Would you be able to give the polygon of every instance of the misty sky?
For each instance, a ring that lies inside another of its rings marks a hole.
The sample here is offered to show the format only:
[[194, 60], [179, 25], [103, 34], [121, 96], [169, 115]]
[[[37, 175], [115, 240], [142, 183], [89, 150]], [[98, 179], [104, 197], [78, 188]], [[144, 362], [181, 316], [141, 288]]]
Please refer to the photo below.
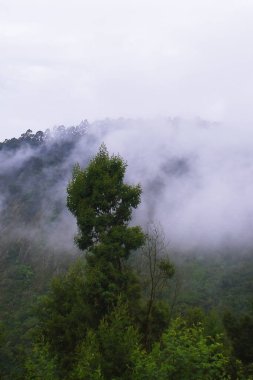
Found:
[[61, 124], [69, 125], [78, 124], [83, 119], [95, 119], [125, 117], [183, 116], [187, 117], [198, 116], [210, 120], [224, 121], [240, 125], [253, 122], [253, 0], [51, 0], [0, 0], [0, 139], [19, 135], [30, 127], [33, 131]]

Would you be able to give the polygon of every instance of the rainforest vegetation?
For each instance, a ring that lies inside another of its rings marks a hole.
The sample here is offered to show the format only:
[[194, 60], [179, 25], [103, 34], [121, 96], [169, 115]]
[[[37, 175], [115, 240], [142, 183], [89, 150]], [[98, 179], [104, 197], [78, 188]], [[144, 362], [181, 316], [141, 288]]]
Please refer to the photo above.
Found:
[[[83, 122], [80, 126], [68, 128], [58, 127], [53, 133], [49, 131], [33, 133], [30, 129], [20, 137], [7, 140], [0, 144], [0, 157], [2, 161], [0, 176], [0, 349], [0, 379], [7, 380], [117, 380], [155, 380], [176, 379], [180, 380], [253, 379], [253, 248], [243, 252], [224, 248], [216, 252], [183, 252], [171, 249], [169, 240], [159, 222], [140, 227], [132, 216], [141, 204], [142, 191], [141, 178], [138, 183], [129, 183], [126, 179], [127, 164], [122, 156], [109, 152], [103, 143], [87, 133], [87, 123]], [[181, 159], [172, 164], [180, 171], [188, 165]], [[81, 137], [85, 143], [78, 149]]]

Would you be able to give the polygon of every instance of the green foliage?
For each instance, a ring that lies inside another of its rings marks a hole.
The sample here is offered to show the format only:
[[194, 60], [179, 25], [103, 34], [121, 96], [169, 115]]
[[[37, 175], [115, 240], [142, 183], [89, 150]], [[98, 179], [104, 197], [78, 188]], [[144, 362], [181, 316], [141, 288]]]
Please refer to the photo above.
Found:
[[139, 337], [137, 332], [133, 326], [133, 323], [128, 313], [127, 307], [120, 303], [108, 317], [101, 321], [98, 331], [98, 338], [100, 346], [102, 361], [101, 368], [102, 368], [105, 379], [115, 379], [128, 380], [132, 371], [133, 365], [132, 356], [134, 351], [138, 345]]
[[[130, 379], [133, 369], [133, 354], [138, 346], [139, 336], [133, 325], [131, 318], [130, 318], [127, 306], [120, 300], [118, 306], [113, 310], [111, 314], [101, 321], [99, 326], [96, 332], [89, 332], [85, 341], [81, 346], [78, 356], [78, 361], [74, 371], [74, 378], [77, 380], [85, 379], [126, 380]], [[91, 377], [95, 375], [97, 377]]]
[[[62, 273], [73, 259], [73, 255], [55, 254], [47, 249], [47, 242], [49, 230], [65, 207], [64, 199], [56, 200], [54, 191], [68, 174], [68, 158], [83, 132], [72, 128], [65, 130], [61, 127], [59, 131], [60, 140], [47, 145], [48, 135], [41, 132], [34, 134], [29, 130], [18, 139], [8, 140], [0, 145], [1, 152], [11, 154], [22, 148], [30, 146], [32, 153], [23, 163], [0, 175], [0, 188], [4, 201], [4, 209], [1, 215], [3, 228], [0, 246], [0, 321], [0, 377], [4, 380], [55, 380], [59, 378], [68, 380], [149, 379], [230, 379], [253, 379], [252, 333], [253, 326], [249, 300], [252, 296], [253, 284], [252, 255], [239, 257], [231, 254], [196, 256], [192, 254], [182, 257], [177, 253], [173, 259], [176, 264], [176, 273], [181, 275], [182, 286], [175, 302], [174, 314], [184, 315], [185, 322], [180, 319], [167, 330], [171, 317], [170, 300], [175, 268], [166, 255], [166, 247], [161, 244], [161, 256], [156, 241], [147, 240], [153, 250], [146, 252], [146, 262], [142, 261], [140, 278], [135, 275], [138, 251], [130, 268], [129, 260], [131, 253], [142, 245], [144, 236], [140, 227], [128, 227], [133, 208], [138, 207], [142, 188], [124, 183], [126, 164], [119, 156], [110, 156], [104, 146], [84, 170], [78, 166], [74, 169], [73, 178], [68, 188], [68, 207], [76, 217], [79, 230], [76, 242], [86, 254], [68, 269], [67, 273], [54, 278], [49, 292], [39, 304], [39, 313], [35, 316], [33, 308], [37, 296], [46, 292], [49, 281], [55, 273]], [[228, 305], [234, 313], [224, 319], [228, 339], [217, 336], [224, 330], [219, 315]], [[38, 224], [42, 236], [34, 235], [35, 242], [31, 241], [30, 232]], [[27, 239], [16, 234], [16, 226], [27, 229]], [[37, 333], [35, 339], [36, 343], [31, 348], [31, 339], [34, 329]], [[45, 197], [48, 203], [45, 217]], [[87, 156], [81, 159], [86, 163]], [[238, 314], [248, 312], [245, 316]]]
[[144, 243], [144, 235], [139, 227], [127, 227], [133, 207], [137, 207], [140, 200], [141, 190], [139, 186], [134, 187], [123, 183], [126, 165], [119, 156], [110, 156], [103, 145], [97, 155], [83, 172], [78, 166], [74, 169], [72, 182], [68, 186], [68, 206], [76, 217], [80, 232], [78, 240], [79, 247], [86, 250], [85, 258], [78, 260], [65, 275], [55, 278], [50, 291], [41, 304], [40, 319], [40, 333], [45, 339], [53, 353], [57, 358], [61, 371], [67, 375], [73, 368], [75, 351], [85, 339], [87, 332], [91, 329], [95, 330], [100, 326], [99, 330], [102, 334], [101, 320], [115, 308], [119, 298], [128, 303], [131, 314], [137, 314], [140, 292], [138, 281], [128, 264], [127, 260], [131, 250], [136, 249]]
[[9, 371], [8, 365], [10, 361], [10, 351], [8, 345], [7, 334], [6, 327], [0, 320], [0, 377], [1, 379], [5, 379], [8, 378], [7, 375]]
[[121, 296], [125, 301], [129, 303], [131, 310], [134, 311], [138, 305], [138, 302], [140, 298], [140, 288], [138, 280], [135, 275], [125, 262], [119, 267], [117, 261], [106, 259], [108, 251], [106, 249], [105, 256], [97, 260], [95, 256], [89, 259], [87, 264], [85, 284], [86, 300], [86, 304], [90, 305], [90, 309], [92, 314], [92, 322], [91, 327], [96, 327], [103, 316], [110, 312], [117, 303], [119, 297]]
[[79, 230], [77, 241], [79, 247], [84, 250], [88, 250], [86, 257], [87, 261], [87, 275], [85, 284], [86, 290], [86, 301], [93, 309], [93, 321], [97, 324], [115, 306], [120, 295], [124, 296], [126, 300], [136, 302], [139, 298], [137, 281], [127, 263], [130, 252], [140, 247], [144, 241], [144, 234], [139, 226], [129, 227], [128, 223], [131, 217], [132, 209], [137, 207], [140, 201], [141, 187], [128, 185], [123, 182], [126, 168], [126, 163], [118, 156], [110, 156], [105, 146], [101, 145], [98, 153], [90, 162], [86, 169], [82, 170], [77, 165], [74, 169], [72, 180], [68, 187], [68, 196], [67, 203], [70, 210], [76, 217]]
[[143, 335], [143, 342], [147, 350], [151, 348], [153, 343], [159, 341], [163, 332], [168, 328], [170, 319], [170, 306], [166, 301], [162, 300], [157, 300], [153, 306], [152, 311], [149, 316], [147, 325], [147, 305], [145, 305], [144, 310], [144, 315], [143, 319], [144, 323], [142, 323], [140, 329]]
[[128, 185], [123, 182], [126, 168], [126, 163], [118, 156], [109, 156], [106, 146], [102, 145], [98, 153], [91, 161], [87, 168], [83, 170], [77, 165], [73, 171], [73, 177], [67, 189], [68, 193], [67, 204], [70, 210], [76, 218], [79, 230], [79, 234], [76, 239], [79, 248], [83, 250], [90, 248], [96, 243], [111, 239], [121, 247], [125, 242], [124, 256], [127, 257], [131, 249], [135, 249], [135, 234], [140, 235], [140, 229], [136, 228], [133, 230], [126, 228], [127, 223], [131, 220], [132, 208], [136, 208], [140, 202], [141, 189], [139, 185], [135, 186]]
[[223, 333], [224, 329], [221, 316], [219, 315], [215, 309], [213, 309], [207, 312], [205, 312], [202, 308], [198, 307], [191, 307], [193, 308], [188, 308], [184, 313], [184, 318], [186, 322], [189, 327], [196, 325], [200, 323], [203, 327], [206, 335], [213, 337]]
[[5, 246], [3, 238], [0, 246], [1, 251], [0, 264], [1, 262], [0, 277], [0, 319], [2, 320], [4, 328], [4, 337], [2, 344], [0, 358], [0, 378], [6, 379], [19, 380], [24, 378], [24, 363], [26, 352], [29, 348], [31, 344], [31, 331], [37, 322], [32, 306], [35, 302], [36, 296], [39, 292], [38, 279], [35, 283], [35, 270], [33, 266], [27, 263], [22, 256], [21, 252], [23, 253], [28, 245], [14, 242]]
[[196, 307], [200, 307], [207, 311], [214, 308], [223, 312], [228, 309], [237, 315], [250, 312], [253, 289], [253, 258], [252, 254], [246, 255], [240, 254], [240, 259], [238, 259], [239, 252], [229, 252], [209, 253], [208, 251], [198, 255], [192, 253], [188, 253], [184, 255], [176, 254], [172, 257], [175, 264], [177, 273], [181, 276], [181, 289], [178, 301], [180, 308]]
[[227, 312], [224, 316], [224, 323], [227, 334], [232, 344], [233, 355], [243, 363], [245, 367], [244, 369], [249, 378], [253, 378], [253, 348], [252, 344], [253, 340], [253, 319], [252, 315], [245, 315], [239, 318], [232, 315], [231, 313]]
[[70, 268], [67, 273], [54, 278], [48, 295], [42, 298], [39, 307], [38, 311], [40, 323], [39, 328], [39, 335], [44, 336], [49, 346], [52, 353], [57, 356], [58, 361], [62, 368], [68, 369], [73, 361], [73, 357], [76, 347], [84, 338], [88, 328], [92, 323], [92, 314], [87, 301], [87, 295], [85, 283], [86, 279], [86, 264], [84, 259], [78, 259]]
[[223, 352], [223, 346], [218, 335], [214, 341], [204, 335], [203, 327], [199, 325], [188, 327], [183, 319], [177, 319], [172, 324], [168, 331], [164, 333], [161, 342], [155, 344], [151, 352], [148, 354], [144, 351], [137, 351], [135, 356], [136, 364], [133, 377], [134, 380], [165, 380], [169, 379], [180, 380], [197, 380], [230, 379], [230, 376], [226, 374], [226, 368], [228, 364], [228, 359]]
[[99, 346], [97, 338], [96, 333], [91, 330], [89, 330], [84, 341], [83, 342], [77, 352], [77, 356], [73, 371], [70, 375], [70, 379], [77, 380], [104, 380], [101, 371], [101, 355], [99, 350]]
[[137, 263], [139, 261], [139, 271], [143, 292], [142, 296], [144, 303], [141, 330], [143, 334], [143, 341], [146, 348], [149, 350], [153, 342], [159, 339], [162, 333], [168, 326], [170, 316], [170, 312], [168, 302], [163, 300], [163, 299], [169, 290], [170, 279], [174, 276], [175, 268], [169, 257], [168, 245], [162, 230], [159, 226], [154, 225], [150, 226], [146, 235], [145, 244], [138, 253]]
[[33, 349], [31, 354], [27, 360], [26, 365], [26, 375], [25, 380], [55, 380], [59, 379], [57, 374], [55, 361], [50, 354], [46, 345], [40, 343], [33, 346]]

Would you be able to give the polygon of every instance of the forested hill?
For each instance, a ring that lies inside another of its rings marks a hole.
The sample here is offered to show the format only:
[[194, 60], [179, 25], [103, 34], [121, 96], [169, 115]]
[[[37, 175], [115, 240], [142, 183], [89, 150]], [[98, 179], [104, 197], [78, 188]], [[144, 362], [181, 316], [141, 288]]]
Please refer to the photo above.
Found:
[[[218, 299], [223, 291], [227, 294], [234, 288], [237, 295], [243, 283], [244, 296], [248, 297], [252, 287], [250, 267], [244, 259], [251, 260], [252, 247], [249, 224], [242, 218], [243, 206], [235, 221], [228, 219], [224, 220], [209, 203], [209, 189], [206, 185], [205, 173], [199, 169], [207, 166], [210, 153], [205, 145], [204, 151], [198, 149], [195, 143], [191, 143], [187, 149], [183, 146], [182, 127], [179, 120], [169, 120], [160, 128], [161, 136], [157, 136], [151, 126], [144, 122], [119, 119], [121, 120], [106, 120], [91, 124], [86, 121], [77, 126], [67, 128], [62, 125], [51, 130], [33, 132], [29, 129], [18, 138], [13, 138], [0, 143], [0, 201], [1, 261], [8, 260], [30, 265], [35, 262], [35, 268], [40, 268], [41, 262], [51, 273], [60, 270], [62, 258], [69, 258], [78, 252], [73, 241], [76, 230], [76, 221], [66, 208], [66, 190], [74, 164], [78, 163], [85, 167], [103, 141], [117, 154], [123, 152], [128, 162], [127, 179], [130, 183], [140, 182], [143, 190], [140, 209], [134, 215], [134, 220], [144, 226], [153, 221], [160, 223], [170, 244], [171, 252], [175, 252], [176, 260], [189, 262], [178, 257], [198, 257], [195, 269], [207, 271], [209, 280], [204, 285], [209, 293], [214, 287]], [[212, 136], [213, 125], [199, 122], [194, 129], [184, 129], [184, 133], [191, 131], [205, 140]], [[227, 173], [215, 166], [219, 184], [220, 176]], [[0, 266], [5, 279], [8, 264]], [[235, 299], [227, 295], [229, 303], [236, 303]], [[214, 178], [214, 173], [209, 170], [210, 177]], [[216, 151], [211, 166], [218, 155]], [[246, 217], [252, 211], [247, 208]], [[245, 273], [242, 282], [240, 272]], [[225, 159], [222, 165], [226, 168], [227, 164]], [[203, 298], [208, 305], [208, 297]], [[247, 160], [244, 166], [250, 167]], [[194, 284], [194, 292], [198, 288]], [[237, 205], [231, 204], [232, 209]], [[165, 135], [168, 139], [164, 143]], [[197, 216], [203, 218], [198, 221]], [[245, 231], [241, 231], [245, 224]], [[220, 257], [223, 261], [220, 266]], [[186, 128], [192, 127], [186, 124]], [[227, 197], [224, 203], [229, 201]], [[242, 202], [248, 201], [242, 198]]]
[[[0, 347], [0, 365], [3, 369], [0, 376], [2, 379], [2, 373], [8, 373], [15, 364], [22, 356], [22, 352], [17, 352], [20, 344], [26, 342], [26, 333], [33, 324], [33, 304], [37, 295], [44, 293], [53, 276], [66, 268], [73, 259], [77, 252], [73, 242], [75, 230], [75, 223], [66, 208], [66, 187], [71, 176], [72, 168], [77, 159], [74, 153], [77, 149], [78, 144], [83, 138], [83, 147], [81, 160], [83, 164], [88, 161], [93, 148], [94, 138], [86, 136], [88, 122], [83, 122], [79, 126], [67, 128], [61, 126], [52, 130], [33, 132], [29, 130], [19, 137], [6, 140], [0, 144], [0, 229], [1, 233], [0, 248], [0, 319], [4, 327], [0, 334], [6, 341], [4, 352]], [[13, 349], [7, 349], [7, 342]]]
[[[24, 237], [39, 241], [43, 239], [50, 241], [50, 237], [56, 241], [63, 239], [62, 249], [67, 242], [66, 235], [68, 231], [62, 234], [57, 228], [62, 229], [64, 225], [59, 226], [64, 220], [66, 212], [66, 185], [71, 175], [71, 171], [76, 158], [71, 156], [80, 140], [86, 134], [87, 123], [83, 123], [79, 126], [67, 128], [61, 126], [51, 131], [33, 133], [30, 129], [20, 137], [7, 140], [0, 144], [0, 153], [1, 161], [0, 168], [1, 216], [1, 228], [6, 238], [9, 234], [11, 238]], [[83, 153], [82, 160], [87, 160], [89, 156], [88, 143], [87, 148]], [[57, 245], [49, 247], [57, 249]], [[61, 235], [56, 237], [56, 232]]]
[[[33, 243], [46, 245], [50, 251], [74, 250], [73, 239], [76, 227], [74, 219], [66, 209], [66, 188], [71, 175], [72, 169], [75, 163], [85, 166], [105, 138], [114, 141], [114, 135], [136, 129], [135, 123], [122, 120], [116, 121], [106, 120], [101, 122], [90, 124], [86, 121], [75, 127], [68, 127], [60, 126], [51, 130], [33, 132], [29, 129], [18, 138], [7, 139], [0, 144], [0, 226], [5, 238], [16, 239], [26, 239]], [[142, 200], [143, 208], [138, 217], [142, 223], [146, 224], [148, 219], [152, 219], [156, 212], [157, 204], [157, 194], [163, 194], [166, 187], [166, 179], [171, 177], [171, 181], [180, 181], [189, 174], [191, 158], [178, 155], [171, 154], [169, 149], [160, 169], [145, 178], [138, 178], [144, 190]], [[137, 180], [136, 176], [137, 172], [148, 164], [143, 161], [137, 165], [137, 160], [135, 165], [131, 165], [128, 175], [130, 181]], [[135, 152], [135, 148], [129, 146], [130, 154]], [[119, 146], [116, 155], [123, 147]]]
[[[75, 127], [66, 128], [62, 126], [51, 131], [37, 132], [27, 131], [18, 138], [9, 139], [0, 144], [0, 211], [1, 227], [5, 228], [10, 222], [20, 236], [25, 229], [25, 236], [36, 235], [36, 227], [39, 226], [39, 236], [47, 235], [47, 245], [52, 241], [51, 248], [72, 247], [75, 222], [66, 209], [66, 187], [71, 175], [73, 165], [78, 162], [84, 167], [104, 141], [109, 150], [124, 157], [128, 165], [126, 178], [129, 183], [140, 183], [143, 189], [141, 206], [133, 216], [134, 220], [142, 225], [154, 220], [161, 224], [173, 249], [188, 252], [222, 252], [226, 250], [244, 253], [251, 253], [253, 245], [252, 232], [253, 209], [251, 199], [253, 188], [253, 155], [249, 140], [237, 140], [232, 130], [199, 120], [191, 123], [180, 119], [175, 119], [147, 121], [118, 119], [120, 120], [106, 120], [92, 123], [84, 122]], [[29, 224], [29, 235], [26, 228]], [[60, 233], [65, 226], [64, 234]]]
[[[194, 143], [186, 147], [185, 138], [178, 120], [171, 120], [163, 125], [164, 138], [155, 135], [153, 130], [141, 122], [125, 120], [106, 121], [90, 124], [85, 121], [78, 126], [66, 128], [61, 126], [52, 130], [33, 132], [29, 130], [19, 137], [6, 140], [0, 144], [0, 366], [2, 379], [23, 379], [24, 351], [31, 346], [31, 337], [37, 324], [35, 309], [40, 295], [45, 294], [53, 277], [60, 273], [64, 273], [81, 253], [73, 242], [77, 230], [76, 221], [67, 208], [67, 187], [72, 175], [73, 166], [78, 163], [85, 168], [104, 141], [112, 154], [121, 154], [128, 163], [126, 178], [127, 183], [140, 183], [143, 190], [140, 207], [133, 215], [133, 223], [139, 224], [145, 229], [149, 222], [157, 222], [164, 229], [165, 239], [169, 241], [169, 255], [175, 266], [175, 275], [171, 281], [167, 297], [171, 310], [171, 317], [189, 313], [194, 307], [192, 318], [208, 312], [209, 323], [219, 330], [224, 313], [229, 310], [236, 315], [251, 313], [253, 285], [253, 246], [249, 220], [251, 213], [248, 197], [237, 198], [238, 191], [236, 186], [231, 186], [232, 178], [236, 184], [238, 173], [246, 174], [251, 166], [251, 152], [237, 151], [236, 159], [241, 166], [234, 170], [235, 178], [231, 177], [230, 165], [231, 151], [222, 149], [213, 152], [208, 146]], [[225, 192], [226, 197], [213, 199], [209, 189], [219, 190], [220, 182], [225, 178], [234, 193]], [[207, 141], [214, 126], [201, 123], [193, 131], [201, 141]], [[237, 219], [229, 218], [229, 206], [237, 212]], [[251, 176], [242, 175], [242, 179], [248, 186], [252, 181]], [[133, 266], [138, 268], [138, 253], [133, 258]], [[238, 206], [232, 202], [238, 198]], [[223, 214], [227, 217], [225, 224]]]

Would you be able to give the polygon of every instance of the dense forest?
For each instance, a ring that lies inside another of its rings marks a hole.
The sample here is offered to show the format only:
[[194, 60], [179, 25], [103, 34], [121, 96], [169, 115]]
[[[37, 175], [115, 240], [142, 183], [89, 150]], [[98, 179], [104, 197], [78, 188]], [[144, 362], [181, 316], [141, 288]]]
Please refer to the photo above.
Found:
[[[62, 126], [46, 132], [28, 130], [18, 138], [6, 140], [0, 144], [0, 230], [0, 378], [6, 380], [40, 380], [151, 379], [253, 379], [253, 245], [242, 246], [225, 243], [213, 249], [206, 246], [186, 249], [173, 243], [158, 218], [152, 218], [156, 203], [162, 200], [165, 180], [156, 174], [142, 183], [142, 177], [131, 176], [130, 162], [116, 152], [108, 151], [103, 143], [111, 126], [110, 121], [91, 126], [85, 121], [78, 126], [66, 128]], [[162, 175], [171, 181], [171, 192], [175, 182], [190, 175], [195, 157], [174, 154], [166, 158], [166, 165], [162, 165]]]

